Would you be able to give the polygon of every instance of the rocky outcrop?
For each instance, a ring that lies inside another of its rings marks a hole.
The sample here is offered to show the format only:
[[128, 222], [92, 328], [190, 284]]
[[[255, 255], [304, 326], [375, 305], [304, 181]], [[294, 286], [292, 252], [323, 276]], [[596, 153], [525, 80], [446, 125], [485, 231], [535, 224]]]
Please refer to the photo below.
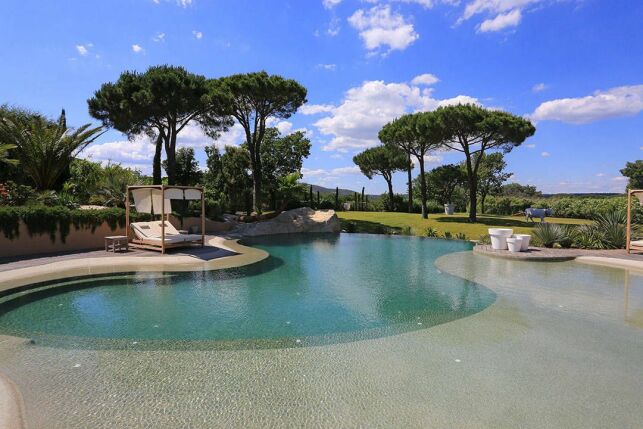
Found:
[[252, 223], [244, 224], [240, 224], [230, 233], [243, 236], [256, 236], [277, 234], [300, 233], [340, 233], [340, 222], [334, 210], [313, 210], [309, 208], [299, 208], [280, 213], [274, 219]]

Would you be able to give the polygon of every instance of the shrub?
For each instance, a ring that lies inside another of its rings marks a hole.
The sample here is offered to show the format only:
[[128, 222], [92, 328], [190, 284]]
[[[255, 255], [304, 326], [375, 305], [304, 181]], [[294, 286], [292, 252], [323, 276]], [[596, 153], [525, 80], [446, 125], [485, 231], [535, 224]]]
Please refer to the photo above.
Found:
[[353, 222], [346, 222], [345, 225], [345, 232], [350, 233], [355, 233], [357, 229], [357, 227], [355, 223]]
[[489, 234], [483, 234], [485, 235], [481, 235], [478, 239], [478, 244], [485, 245], [491, 245], [491, 239]]
[[439, 237], [439, 233], [436, 228], [431, 227], [427, 227], [424, 235], [427, 237], [433, 238], [437, 238]]
[[402, 235], [406, 235], [408, 236], [413, 235], [412, 230], [410, 226], [406, 225], [407, 226], [403, 226], [400, 230], [400, 234]]
[[445, 231], [444, 234], [444, 238], [448, 240], [452, 239], [453, 237], [451, 232], [447, 231]]
[[626, 244], [626, 215], [622, 212], [610, 212], [596, 216], [595, 223], [587, 225], [582, 225], [574, 228], [574, 235], [573, 240], [576, 247], [582, 248], [611, 249], [624, 248]]
[[602, 245], [603, 243], [604, 248], [611, 249], [624, 248], [626, 245], [626, 214], [623, 212], [609, 212], [596, 217], [596, 227], [602, 232], [603, 238]]
[[[18, 237], [20, 221], [25, 223], [30, 235], [39, 234], [49, 234], [51, 241], [55, 242], [57, 232], [60, 232], [60, 239], [64, 243], [72, 224], [77, 228], [89, 228], [93, 231], [100, 225], [106, 221], [113, 231], [117, 226], [125, 227], [125, 210], [117, 208], [98, 210], [87, 210], [71, 209], [61, 206], [21, 206], [19, 207], [0, 207], [0, 227], [5, 237], [11, 240]], [[144, 220], [150, 220], [150, 215], [142, 213], [130, 213], [131, 221]]]
[[462, 233], [458, 233], [455, 235], [455, 239], [460, 240], [467, 240], [467, 238], [466, 234]]
[[25, 204], [36, 197], [36, 192], [32, 187], [18, 184], [12, 181], [7, 181], [4, 186], [0, 186], [0, 188], [4, 187], [4, 192], [0, 192], [0, 206], [19, 206]]
[[324, 200], [322, 201], [321, 202], [319, 208], [325, 210], [334, 209], [334, 202], [328, 200]]
[[[593, 219], [598, 215], [616, 212], [625, 212], [626, 208], [626, 197], [622, 196], [600, 197], [587, 197], [580, 196], [576, 197], [525, 198], [513, 197], [488, 197], [485, 206], [486, 213], [490, 214], [505, 215], [512, 215], [524, 211], [527, 207], [548, 208], [552, 208], [555, 217], [572, 218]], [[640, 205], [634, 204], [634, 220], [643, 220], [643, 209]]]
[[547, 248], [552, 248], [556, 244], [565, 239], [565, 233], [559, 224], [555, 224], [549, 223], [544, 223], [540, 224], [537, 224], [533, 231], [533, 235], [536, 243], [541, 245]]

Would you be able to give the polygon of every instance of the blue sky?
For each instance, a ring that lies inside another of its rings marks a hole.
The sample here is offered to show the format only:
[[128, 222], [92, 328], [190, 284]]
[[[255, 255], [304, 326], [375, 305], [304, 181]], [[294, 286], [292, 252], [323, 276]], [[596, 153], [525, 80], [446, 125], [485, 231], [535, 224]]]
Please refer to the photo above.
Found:
[[[301, 0], [155, 0], [66, 1], [4, 0], [0, 20], [0, 102], [27, 107], [55, 117], [64, 106], [73, 125], [91, 122], [85, 102], [103, 82], [116, 80], [123, 70], [144, 70], [151, 65], [170, 63], [210, 77], [261, 70], [296, 79], [308, 88], [308, 104], [289, 120], [274, 124], [286, 133], [305, 128], [314, 145], [311, 156], [305, 163], [304, 180], [331, 187], [365, 188], [371, 194], [385, 191], [383, 179], [366, 180], [351, 162], [353, 154], [377, 143], [377, 132], [382, 125], [400, 114], [465, 101], [530, 117], [536, 123], [537, 134], [506, 157], [516, 182], [534, 184], [546, 192], [622, 192], [626, 183], [619, 173], [625, 162], [641, 158], [643, 146], [643, 2], [635, 0]], [[84, 154], [98, 161], [112, 160], [150, 172], [153, 146], [143, 138], [129, 142], [117, 131], [109, 131]], [[212, 143], [194, 126], [178, 142], [193, 147], [202, 161], [204, 146]], [[430, 166], [462, 160], [458, 153], [435, 153], [428, 160]], [[216, 144], [240, 144], [241, 132], [236, 126]], [[405, 178], [401, 172], [395, 179], [396, 190], [403, 193]]]

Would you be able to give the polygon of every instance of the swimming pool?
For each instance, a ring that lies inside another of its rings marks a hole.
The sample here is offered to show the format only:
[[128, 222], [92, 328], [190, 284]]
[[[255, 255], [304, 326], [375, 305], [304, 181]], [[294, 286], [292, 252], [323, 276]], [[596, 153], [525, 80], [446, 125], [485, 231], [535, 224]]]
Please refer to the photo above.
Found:
[[[4, 329], [22, 330], [23, 336], [0, 335], [0, 371], [16, 382], [24, 398], [29, 428], [195, 427], [450, 427], [467, 428], [494, 427], [637, 428], [642, 426], [643, 286], [643, 273], [572, 262], [540, 263], [506, 260], [473, 254], [466, 243], [415, 238], [342, 234], [338, 237], [288, 237], [247, 243], [270, 250], [273, 259], [246, 272], [248, 283], [241, 283], [240, 271], [189, 274], [199, 281], [206, 277], [227, 285], [225, 299], [235, 308], [262, 309], [253, 287], [259, 284], [275, 289], [292, 301], [286, 309], [329, 299], [353, 317], [324, 332], [305, 314], [292, 318], [284, 311], [263, 314], [273, 314], [275, 328], [284, 329], [277, 321], [300, 320], [302, 331], [283, 337], [283, 333], [247, 330], [245, 339], [162, 339], [154, 336], [153, 320], [147, 319], [144, 339], [128, 338], [125, 330], [83, 331], [56, 330], [41, 321], [30, 325], [16, 314], [3, 322]], [[189, 275], [163, 272], [117, 275], [119, 283], [108, 287], [152, 289], [153, 294], [173, 292], [166, 284]], [[102, 289], [104, 285], [54, 293], [36, 299], [26, 290], [25, 304], [4, 313], [34, 311], [41, 304], [56, 312], [64, 294], [81, 301]], [[364, 272], [392, 273], [397, 265], [415, 275], [367, 277], [360, 287], [339, 288]], [[299, 287], [291, 280], [303, 273], [312, 273], [326, 291]], [[389, 305], [383, 290], [399, 287], [398, 283], [417, 285], [404, 293], [397, 291], [395, 305]], [[448, 309], [450, 322], [431, 324], [436, 308]], [[270, 286], [262, 280], [281, 273], [293, 274]], [[399, 307], [406, 301], [408, 312], [400, 319], [389, 309]], [[418, 306], [424, 296], [444, 305]], [[426, 324], [417, 325], [415, 312], [424, 313]], [[447, 293], [447, 286], [469, 295]], [[78, 306], [93, 317], [92, 307]], [[339, 279], [339, 285], [329, 285], [329, 279]], [[297, 292], [311, 295], [299, 299]], [[441, 298], [444, 291], [451, 304]]]
[[496, 295], [487, 288], [440, 271], [433, 264], [442, 255], [472, 248], [467, 242], [363, 235], [313, 235], [309, 236], [278, 236], [246, 240], [245, 244], [267, 250], [272, 256], [256, 264], [232, 269], [178, 273], [127, 273], [75, 278], [28, 286], [15, 295], [8, 295], [0, 303], [0, 333], [26, 337], [49, 344], [64, 344], [65, 340], [97, 346], [128, 347], [135, 341], [138, 347], [171, 347], [173, 342], [180, 342], [182, 347], [242, 348], [303, 346], [371, 338], [425, 328], [473, 314], [493, 304]]

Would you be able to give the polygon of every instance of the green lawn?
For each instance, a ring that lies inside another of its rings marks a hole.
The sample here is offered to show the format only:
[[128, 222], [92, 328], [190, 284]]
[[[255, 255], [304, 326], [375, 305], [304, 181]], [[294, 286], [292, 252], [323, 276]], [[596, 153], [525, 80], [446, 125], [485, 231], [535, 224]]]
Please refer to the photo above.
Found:
[[[489, 227], [506, 227], [513, 228], [515, 233], [530, 233], [534, 225], [541, 222], [537, 219], [536, 223], [526, 222], [524, 217], [518, 216], [479, 215], [477, 223], [467, 223], [468, 215], [464, 213], [457, 213], [451, 216], [440, 214], [430, 214], [428, 219], [422, 219], [420, 214], [384, 212], [365, 212], [352, 211], [337, 213], [342, 223], [342, 229], [346, 231], [349, 221], [355, 225], [356, 232], [381, 233], [389, 229], [399, 233], [405, 227], [410, 227], [413, 235], [424, 235], [427, 227], [434, 227], [442, 236], [446, 231], [453, 234], [464, 233], [468, 239], [477, 239], [482, 235], [486, 235]], [[548, 223], [573, 224], [585, 224], [592, 222], [584, 219], [559, 218], [551, 217], [546, 219]]]

